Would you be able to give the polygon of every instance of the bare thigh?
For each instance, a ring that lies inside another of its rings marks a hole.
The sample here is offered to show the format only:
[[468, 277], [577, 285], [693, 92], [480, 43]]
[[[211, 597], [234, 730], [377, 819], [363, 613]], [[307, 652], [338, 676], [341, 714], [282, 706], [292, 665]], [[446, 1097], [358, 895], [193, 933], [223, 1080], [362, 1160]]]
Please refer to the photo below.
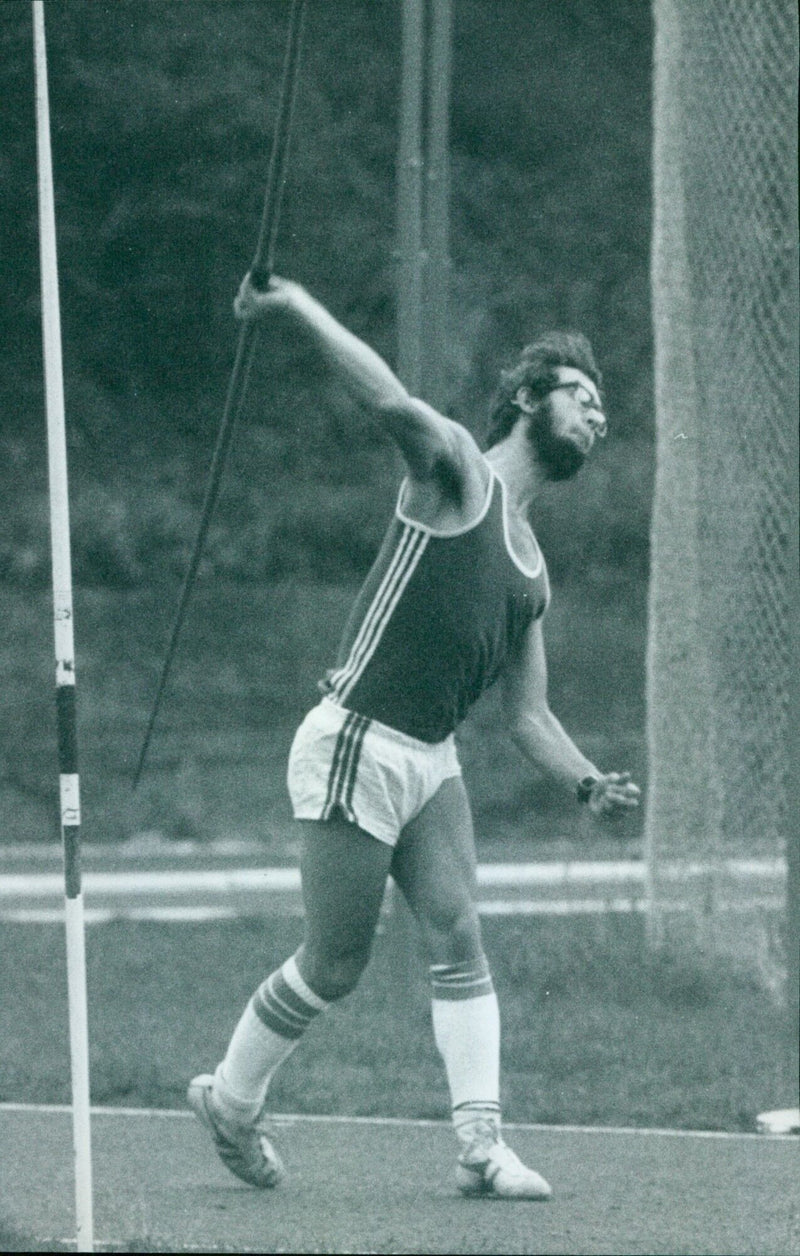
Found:
[[305, 920], [304, 942], [298, 954], [298, 964], [303, 977], [317, 994], [326, 999], [338, 998], [353, 988], [368, 960], [379, 916], [393, 851], [390, 847], [347, 821], [336, 819], [327, 821], [297, 821], [302, 833], [301, 873]]
[[448, 778], [415, 819], [406, 826], [394, 853], [391, 872], [416, 918], [429, 962], [448, 964], [464, 962], [481, 953], [482, 947], [480, 928], [475, 902], [476, 862], [473, 824], [468, 797], [461, 777]]

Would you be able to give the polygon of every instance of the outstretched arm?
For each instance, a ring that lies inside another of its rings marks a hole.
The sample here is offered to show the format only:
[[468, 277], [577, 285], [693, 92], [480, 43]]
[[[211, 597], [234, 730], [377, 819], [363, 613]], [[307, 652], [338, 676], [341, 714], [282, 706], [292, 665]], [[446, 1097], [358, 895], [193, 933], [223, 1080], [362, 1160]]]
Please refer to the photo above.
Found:
[[299, 284], [273, 277], [266, 292], [258, 292], [245, 276], [234, 304], [236, 317], [247, 320], [266, 319], [276, 312], [283, 312], [303, 327], [336, 377], [355, 401], [382, 423], [400, 448], [413, 478], [423, 480], [429, 478], [446, 462], [451, 475], [458, 472], [463, 459], [466, 440], [471, 441], [465, 430], [422, 401], [412, 397], [385, 361], [363, 341], [343, 326]]
[[622, 808], [630, 808], [638, 805], [640, 790], [630, 779], [630, 772], [602, 774], [579, 750], [550, 709], [547, 698], [547, 669], [541, 623], [538, 619], [531, 626], [521, 649], [506, 671], [505, 682], [505, 702], [512, 738], [528, 759], [577, 795], [581, 783], [593, 778], [594, 784], [586, 790], [586, 800], [593, 813], [606, 816]]

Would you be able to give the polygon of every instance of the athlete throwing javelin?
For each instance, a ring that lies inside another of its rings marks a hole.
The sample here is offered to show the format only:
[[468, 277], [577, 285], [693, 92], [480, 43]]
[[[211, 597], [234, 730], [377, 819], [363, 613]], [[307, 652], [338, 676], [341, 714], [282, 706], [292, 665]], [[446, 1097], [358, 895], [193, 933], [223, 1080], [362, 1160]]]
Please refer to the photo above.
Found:
[[637, 806], [640, 791], [626, 772], [603, 773], [578, 749], [549, 708], [542, 622], [550, 597], [546, 565], [529, 522], [530, 505], [544, 483], [574, 477], [606, 428], [593, 349], [582, 334], [552, 332], [527, 345], [515, 367], [503, 374], [492, 409], [487, 451], [483, 453], [467, 430], [409, 393], [384, 361], [296, 283], [274, 278], [266, 292], [255, 291], [247, 276], [233, 306], [240, 320], [288, 319], [301, 326], [351, 397], [396, 441], [407, 467], [391, 525], [350, 615], [334, 665], [319, 685], [323, 696], [301, 724], [290, 751], [288, 785], [300, 838], [305, 928], [302, 946], [255, 991], [215, 1072], [193, 1079], [187, 1097], [231, 1172], [257, 1187], [274, 1187], [284, 1171], [262, 1119], [269, 1082], [313, 1019], [354, 988], [367, 963], [389, 873], [403, 892], [418, 925], [430, 966], [434, 1039], [445, 1064], [457, 1141], [456, 1182], [463, 1194], [542, 1200], [552, 1193], [544, 1177], [525, 1166], [502, 1139], [499, 1097], [500, 1020], [475, 904], [476, 858], [471, 814], [456, 751], [454, 731], [483, 690], [502, 677], [508, 729], [523, 754], [598, 816]]

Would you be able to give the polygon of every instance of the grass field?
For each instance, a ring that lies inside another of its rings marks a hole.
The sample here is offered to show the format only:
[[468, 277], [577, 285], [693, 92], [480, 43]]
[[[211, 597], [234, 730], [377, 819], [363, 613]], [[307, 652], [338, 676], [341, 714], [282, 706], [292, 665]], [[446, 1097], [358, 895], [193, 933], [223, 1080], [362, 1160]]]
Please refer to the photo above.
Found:
[[[488, 919], [483, 929], [501, 1003], [504, 1029], [504, 1105], [508, 1120], [750, 1131], [759, 1111], [796, 1102], [791, 1081], [782, 1070], [785, 1028], [767, 993], [735, 975], [676, 966], [645, 951], [639, 918], [638, 917]], [[187, 1078], [217, 1062], [249, 993], [299, 941], [299, 920], [241, 921], [210, 925], [122, 923], [94, 927], [87, 933], [93, 1102], [111, 1105], [182, 1107]], [[373, 961], [357, 991], [315, 1024], [275, 1080], [271, 1101], [275, 1111], [440, 1118], [448, 1108], [443, 1070], [433, 1044], [424, 969], [399, 915], [377, 939]], [[7, 1028], [2, 1039], [2, 1101], [67, 1102], [69, 1093], [63, 934], [61, 928], [5, 924], [0, 931], [4, 960], [0, 990]]]

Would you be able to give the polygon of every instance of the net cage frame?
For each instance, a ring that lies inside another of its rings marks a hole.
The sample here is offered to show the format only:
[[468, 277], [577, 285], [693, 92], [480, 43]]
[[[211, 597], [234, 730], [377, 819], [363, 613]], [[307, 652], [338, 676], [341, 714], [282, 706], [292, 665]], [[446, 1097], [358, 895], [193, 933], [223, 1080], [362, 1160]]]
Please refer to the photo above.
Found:
[[[784, 982], [797, 946], [797, 738], [798, 492], [797, 11], [791, 0], [654, 0], [653, 195], [652, 295], [655, 360], [656, 468], [652, 521], [647, 672], [649, 779], [644, 819], [649, 940], [730, 955], [776, 986]], [[788, 905], [785, 870], [790, 865]]]

